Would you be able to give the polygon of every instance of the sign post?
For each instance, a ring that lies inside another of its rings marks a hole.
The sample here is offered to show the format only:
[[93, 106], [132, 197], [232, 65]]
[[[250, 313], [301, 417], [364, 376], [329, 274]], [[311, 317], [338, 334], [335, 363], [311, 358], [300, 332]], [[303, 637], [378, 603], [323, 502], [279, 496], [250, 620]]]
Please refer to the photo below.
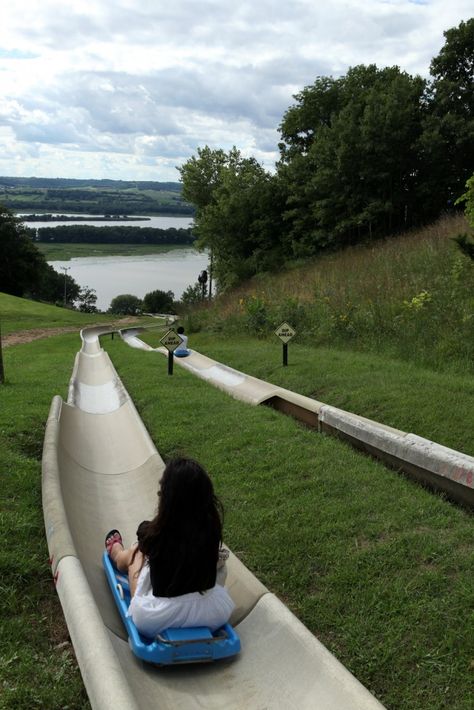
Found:
[[283, 366], [288, 366], [288, 343], [296, 334], [296, 332], [288, 323], [284, 322], [276, 329], [275, 334], [279, 337], [283, 344]]
[[176, 331], [171, 329], [159, 340], [168, 351], [168, 374], [171, 375], [173, 374], [173, 369], [174, 351], [182, 342], [180, 337]]

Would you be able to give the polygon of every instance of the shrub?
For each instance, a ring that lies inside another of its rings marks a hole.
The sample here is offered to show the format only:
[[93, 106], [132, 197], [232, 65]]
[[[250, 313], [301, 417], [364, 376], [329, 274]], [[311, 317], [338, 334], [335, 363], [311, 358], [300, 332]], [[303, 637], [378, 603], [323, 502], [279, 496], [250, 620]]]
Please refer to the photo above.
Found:
[[174, 313], [174, 293], [171, 291], [165, 291], [157, 289], [146, 294], [143, 300], [143, 310], [152, 313]]
[[140, 313], [142, 308], [142, 301], [136, 296], [129, 294], [123, 294], [117, 296], [112, 299], [108, 312], [112, 314], [121, 315], [136, 315]]

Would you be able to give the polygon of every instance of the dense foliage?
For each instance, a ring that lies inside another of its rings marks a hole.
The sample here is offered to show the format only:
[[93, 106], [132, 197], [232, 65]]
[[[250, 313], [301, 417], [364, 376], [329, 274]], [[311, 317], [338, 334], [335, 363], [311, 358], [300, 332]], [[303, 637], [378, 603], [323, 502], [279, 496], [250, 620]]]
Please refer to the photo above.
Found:
[[71, 303], [78, 297], [80, 289], [72, 277], [57, 273], [46, 261], [44, 257], [38, 250], [32, 241], [27, 231], [10, 211], [0, 206], [0, 291], [17, 296], [21, 296], [53, 302], [57, 301]]
[[175, 228], [162, 229], [149, 227], [115, 226], [98, 227], [87, 225], [65, 225], [53, 227], [44, 227], [37, 230], [30, 229], [31, 236], [37, 232], [36, 240], [40, 242], [53, 243], [132, 244], [192, 244], [195, 238], [191, 229]]
[[131, 294], [120, 294], [112, 299], [109, 309], [109, 313], [116, 315], [136, 315], [141, 312], [142, 306], [142, 300]]
[[171, 291], [165, 291], [158, 289], [145, 294], [143, 301], [143, 311], [151, 313], [174, 313], [174, 293]]
[[453, 210], [474, 168], [474, 18], [445, 33], [445, 44], [437, 57], [431, 61], [431, 81], [407, 74], [396, 67], [356, 66], [339, 78], [319, 77], [295, 96], [295, 104], [288, 108], [281, 121], [280, 157], [275, 174], [269, 174], [252, 158], [244, 158], [236, 148], [228, 152], [203, 147], [180, 168], [184, 198], [196, 206], [195, 229], [199, 244], [211, 251], [218, 284], [221, 291], [256, 273], [279, 266], [285, 261], [395, 234], [430, 222], [447, 210]]

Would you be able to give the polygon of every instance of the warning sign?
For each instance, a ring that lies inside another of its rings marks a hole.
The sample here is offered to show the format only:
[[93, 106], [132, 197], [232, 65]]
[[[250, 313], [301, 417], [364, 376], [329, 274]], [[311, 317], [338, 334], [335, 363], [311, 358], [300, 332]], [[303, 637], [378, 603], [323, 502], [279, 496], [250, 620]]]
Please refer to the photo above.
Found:
[[180, 345], [182, 341], [180, 337], [176, 331], [171, 328], [160, 340], [164, 347], [168, 349], [169, 352], [174, 352], [175, 349]]
[[275, 334], [285, 343], [289, 342], [296, 334], [296, 332], [288, 323], [284, 322], [276, 329]]

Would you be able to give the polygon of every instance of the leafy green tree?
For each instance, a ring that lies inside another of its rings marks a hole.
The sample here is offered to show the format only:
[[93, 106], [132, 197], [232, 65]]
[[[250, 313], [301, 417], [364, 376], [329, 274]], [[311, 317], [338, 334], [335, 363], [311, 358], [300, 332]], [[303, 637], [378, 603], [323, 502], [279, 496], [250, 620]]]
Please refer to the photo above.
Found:
[[390, 232], [413, 224], [418, 218], [416, 195], [418, 149], [417, 143], [421, 134], [421, 103], [425, 85], [421, 78], [411, 76], [395, 67], [379, 70], [375, 65], [361, 66], [350, 69], [346, 76], [336, 80], [318, 80], [295, 97], [298, 103], [288, 110], [281, 125], [284, 142], [280, 147], [282, 158], [278, 167], [280, 176], [287, 185], [287, 210], [285, 216], [289, 224], [288, 242], [295, 255], [313, 253], [323, 249]]
[[[21, 296], [53, 302], [59, 301], [63, 302], [64, 286], [64, 277], [56, 272], [46, 261], [35, 245], [31, 238], [32, 231], [25, 228], [17, 218], [8, 210], [0, 206], [0, 290], [16, 296]], [[72, 304], [79, 291], [79, 287], [72, 277], [66, 276], [68, 302]]]
[[452, 207], [464, 190], [464, 185], [471, 174], [474, 164], [474, 17], [444, 32], [445, 43], [437, 57], [433, 58], [429, 69], [433, 78], [427, 97], [422, 145], [424, 161], [422, 179], [426, 189], [422, 199], [430, 201], [440, 208]]
[[25, 293], [36, 289], [39, 285], [41, 277], [41, 271], [46, 268], [46, 263], [44, 258], [40, 253], [17, 218], [8, 210], [0, 206], [0, 291], [22, 297]]
[[130, 294], [121, 294], [112, 299], [108, 312], [117, 315], [136, 315], [140, 313], [142, 308], [142, 300], [135, 296]]
[[215, 189], [221, 185], [223, 170], [238, 161], [240, 155], [235, 148], [227, 154], [222, 149], [214, 150], [206, 146], [197, 150], [198, 155], [190, 158], [179, 170], [183, 187], [182, 194], [183, 198], [194, 205], [198, 211], [204, 209], [215, 201]]
[[99, 311], [96, 306], [97, 298], [96, 291], [87, 286], [80, 289], [79, 293], [76, 299], [76, 303], [75, 304], [79, 311], [87, 313], [95, 313]]
[[186, 305], [193, 305], [199, 303], [203, 301], [203, 288], [201, 283], [197, 282], [193, 285], [189, 285], [184, 291], [181, 297], [181, 302]]
[[254, 158], [245, 158], [234, 148], [227, 155], [221, 151], [212, 151], [207, 147], [198, 151], [198, 157], [191, 158], [180, 170], [183, 182], [183, 196], [197, 206], [194, 231], [198, 238], [197, 246], [210, 251], [214, 273], [221, 291], [275, 262], [282, 225], [281, 213], [284, 200], [278, 199], [279, 182], [267, 173]]
[[[474, 176], [473, 174], [466, 184], [467, 190], [457, 201], [458, 204], [464, 202], [465, 202], [465, 214], [470, 224], [474, 229]], [[455, 239], [461, 251], [472, 260], [474, 260], [474, 240], [472, 235], [464, 234], [460, 234]]]
[[474, 228], [474, 176], [473, 174], [466, 183], [466, 192], [459, 198], [457, 202], [460, 203], [465, 202], [465, 210], [466, 216], [472, 228]]
[[143, 300], [143, 310], [152, 313], [174, 313], [174, 293], [171, 291], [165, 291], [157, 289], [146, 294]]
[[342, 94], [343, 80], [320, 76], [316, 78], [315, 82], [295, 95], [296, 104], [290, 107], [285, 113], [279, 128], [281, 132], [282, 141], [279, 145], [283, 162], [289, 162], [297, 155], [307, 155], [319, 131], [324, 127], [331, 127], [333, 116], [337, 115], [342, 106]]

